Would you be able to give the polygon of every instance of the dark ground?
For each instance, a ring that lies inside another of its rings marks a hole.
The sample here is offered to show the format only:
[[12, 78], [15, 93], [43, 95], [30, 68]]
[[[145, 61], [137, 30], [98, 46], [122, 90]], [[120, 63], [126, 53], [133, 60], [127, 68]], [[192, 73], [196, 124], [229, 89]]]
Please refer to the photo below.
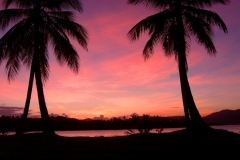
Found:
[[31, 134], [20, 136], [0, 136], [0, 159], [4, 160], [9, 159], [18, 159], [25, 160], [29, 159], [33, 160], [38, 159], [65, 159], [69, 160], [76, 159], [82, 160], [91, 159], [97, 160], [98, 159], [104, 160], [105, 159], [110, 159], [114, 160], [119, 159], [124, 160], [128, 159], [135, 160], [143, 159], [147, 160], [156, 159], [217, 159], [239, 159], [240, 155], [240, 134], [238, 134], [222, 130], [214, 130], [210, 132], [203, 133], [197, 132], [192, 133], [185, 130], [170, 133], [154, 134], [143, 135], [137, 134], [128, 136], [114, 137], [75, 137], [45, 136], [41, 134]]

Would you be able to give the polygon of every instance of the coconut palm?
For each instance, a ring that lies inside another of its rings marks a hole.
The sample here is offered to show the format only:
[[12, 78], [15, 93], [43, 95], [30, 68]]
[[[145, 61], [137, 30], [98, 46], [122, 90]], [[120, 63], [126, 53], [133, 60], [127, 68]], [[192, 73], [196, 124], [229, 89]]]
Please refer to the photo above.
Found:
[[216, 3], [227, 4], [229, 0], [128, 0], [128, 4], [140, 4], [159, 10], [157, 13], [146, 18], [137, 23], [128, 33], [130, 40], [134, 41], [138, 39], [142, 33], [147, 32], [150, 37], [145, 46], [143, 52], [143, 56], [146, 61], [154, 52], [154, 46], [159, 43], [162, 44], [166, 56], [174, 56], [178, 64], [182, 97], [187, 128], [191, 127], [192, 128], [210, 128], [201, 117], [196, 107], [191, 91], [187, 75], [188, 67], [187, 58], [187, 54], [190, 48], [190, 41], [192, 37], [196, 38], [198, 43], [206, 48], [207, 52], [211, 55], [215, 55], [217, 51], [212, 41], [213, 31], [213, 26], [216, 26], [227, 33], [227, 27], [217, 13], [204, 9], [205, 6], [211, 6]]
[[26, 119], [29, 107], [34, 76], [35, 76], [40, 111], [43, 123], [43, 133], [48, 134], [54, 134], [49, 121], [49, 117], [46, 105], [43, 89], [43, 83], [48, 79], [49, 75], [48, 50], [48, 45], [50, 44], [57, 59], [62, 66], [65, 62], [74, 73], [78, 73], [79, 65], [79, 58], [78, 54], [70, 42], [69, 37], [76, 39], [81, 46], [87, 51], [87, 43], [88, 35], [86, 29], [82, 26], [74, 22], [73, 14], [73, 10], [81, 12], [82, 8], [81, 2], [78, 0], [4, 0], [3, 3], [5, 7], [5, 10], [0, 11], [0, 25], [1, 29], [5, 29], [13, 24], [11, 27], [0, 40], [0, 62], [6, 58], [6, 71], [8, 75], [8, 80], [14, 79], [17, 75], [22, 65], [30, 66], [30, 75], [27, 98], [22, 119]]

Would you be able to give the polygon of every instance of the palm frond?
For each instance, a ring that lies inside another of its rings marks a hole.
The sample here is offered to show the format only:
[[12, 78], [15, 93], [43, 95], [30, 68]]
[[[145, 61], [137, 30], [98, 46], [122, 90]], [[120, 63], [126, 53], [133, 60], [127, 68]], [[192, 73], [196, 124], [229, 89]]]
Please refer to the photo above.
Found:
[[154, 47], [160, 40], [160, 33], [156, 31], [155, 31], [151, 36], [149, 40], [147, 42], [144, 48], [143, 52], [143, 56], [145, 60], [149, 58], [154, 52]]
[[18, 50], [21, 50], [21, 57], [22, 63], [28, 67], [30, 69], [34, 53], [34, 43], [30, 41], [29, 41], [30, 43], [29, 44], [25, 44], [21, 45], [20, 49]]
[[203, 8], [203, 7], [207, 6], [209, 7], [214, 5], [215, 4], [223, 4], [225, 5], [229, 3], [231, 1], [229, 0], [182, 0], [185, 5], [190, 6]]
[[147, 6], [145, 7], [158, 8], [165, 8], [169, 6], [169, 4], [174, 0], [128, 0], [128, 3], [131, 4], [135, 5], [140, 4]]
[[166, 10], [165, 11], [155, 14], [144, 19], [135, 25], [128, 33], [128, 35], [129, 39], [133, 41], [139, 39], [141, 33], [148, 32], [150, 38], [146, 44], [143, 51], [143, 56], [145, 60], [149, 58], [153, 53], [154, 52], [153, 48], [161, 39], [161, 35], [163, 35], [165, 31], [165, 28], [167, 28], [166, 24], [170, 21], [173, 15], [172, 11]]
[[187, 27], [189, 31], [192, 35], [196, 36], [198, 43], [199, 43], [205, 47], [207, 49], [208, 53], [213, 55], [216, 54], [216, 49], [212, 41], [213, 32], [211, 24], [208, 23], [202, 19], [193, 16], [189, 14], [185, 14]]
[[166, 21], [170, 18], [172, 17], [172, 12], [168, 10], [165, 10], [165, 11], [155, 14], [144, 19], [137, 23], [128, 33], [128, 38], [133, 41], [139, 39], [140, 35], [145, 32], [148, 31], [148, 34], [151, 35], [156, 29], [160, 31], [162, 30], [164, 26]]
[[164, 31], [162, 35], [161, 36], [161, 41], [163, 48], [164, 52], [165, 50], [165, 55], [167, 56], [171, 56], [176, 53], [177, 47], [178, 49], [177, 44], [177, 40], [176, 42], [177, 38], [176, 39], [177, 32], [177, 28], [176, 24], [172, 21], [170, 21], [168, 25], [164, 28]]
[[82, 4], [80, 0], [45, 0], [45, 1], [42, 5], [43, 7], [52, 11], [57, 11], [55, 10], [62, 11], [64, 9], [70, 10], [74, 9], [72, 10], [78, 10], [76, 11], [82, 12], [83, 8], [82, 9]]
[[217, 13], [210, 11], [202, 9], [192, 7], [188, 6], [187, 6], [185, 7], [184, 7], [187, 13], [199, 18], [200, 19], [204, 20], [206, 23], [217, 26], [218, 27], [224, 31], [224, 33], [227, 33], [227, 29], [226, 25]]
[[23, 19], [27, 16], [28, 10], [20, 9], [8, 9], [6, 10], [1, 10], [0, 13], [0, 29], [4, 29], [9, 26], [10, 23], [15, 23], [22, 19]]
[[87, 47], [88, 33], [86, 29], [82, 26], [79, 24], [72, 21], [66, 20], [67, 19], [57, 18], [55, 16], [54, 20], [59, 27], [60, 28], [61, 28], [69, 35], [78, 41], [79, 44], [86, 50], [88, 50]]
[[46, 12], [41, 16], [54, 17], [61, 18], [66, 20], [73, 21], [74, 20], [74, 16], [73, 12], [69, 11], [55, 11], [53, 12]]
[[60, 29], [56, 29], [56, 25], [53, 24], [51, 25], [46, 26], [48, 31], [50, 40], [54, 48], [54, 52], [59, 63], [62, 65], [66, 62], [68, 66], [74, 73], [78, 73], [79, 65], [79, 57], [76, 51], [72, 45], [71, 44], [68, 38], [64, 32]]
[[[31, 25], [31, 19], [24, 19], [12, 27], [0, 40], [0, 50], [2, 59], [6, 59], [8, 62], [7, 70], [9, 73], [8, 73], [9, 77], [8, 79], [10, 80], [15, 77], [16, 73], [14, 72], [20, 71], [17, 69], [11, 69], [14, 67], [8, 67], [11, 66], [18, 66], [15, 64], [10, 64], [11, 62], [14, 63], [20, 62], [20, 60], [26, 59], [26, 57], [29, 59], [34, 51], [32, 51], [33, 47], [33, 31]], [[13, 60], [13, 56], [17, 58], [17, 60]], [[14, 73], [10, 73], [12, 71]], [[27, 61], [23, 62], [24, 63]], [[27, 62], [30, 63], [32, 62]]]
[[21, 62], [19, 58], [15, 56], [11, 56], [7, 61], [5, 68], [7, 75], [8, 80], [10, 83], [10, 81], [15, 79], [18, 74], [19, 71], [21, 67]]
[[[27, 20], [24, 19], [12, 27], [0, 40], [0, 47], [2, 52], [5, 53], [11, 53], [13, 49], [17, 47], [23, 45], [21, 44], [30, 44], [28, 43], [29, 42], [25, 43], [25, 41], [22, 41], [24, 37], [25, 38], [30, 38], [28, 37], [32, 34], [31, 27], [31, 21], [29, 19]], [[24, 33], [24, 34], [21, 33], [25, 32]]]
[[41, 75], [44, 83], [45, 82], [48, 80], [49, 76], [49, 73], [50, 69], [49, 71], [48, 55], [48, 51], [47, 47], [49, 39], [48, 41], [48, 35], [45, 30], [44, 26], [40, 26], [43, 28], [40, 28], [40, 32], [39, 41], [40, 41], [39, 46], [39, 54], [40, 52], [39, 57], [40, 67]]
[[10, 7], [8, 6], [16, 6], [16, 7], [21, 9], [26, 8], [33, 8], [35, 3], [34, 2], [33, 0], [3, 0], [3, 5], [4, 5], [6, 9]]
[[39, 60], [40, 62], [40, 66], [41, 76], [43, 80], [43, 82], [46, 82], [48, 80], [49, 76], [50, 69], [49, 66], [48, 57], [48, 53], [46, 49], [45, 53], [40, 54]]

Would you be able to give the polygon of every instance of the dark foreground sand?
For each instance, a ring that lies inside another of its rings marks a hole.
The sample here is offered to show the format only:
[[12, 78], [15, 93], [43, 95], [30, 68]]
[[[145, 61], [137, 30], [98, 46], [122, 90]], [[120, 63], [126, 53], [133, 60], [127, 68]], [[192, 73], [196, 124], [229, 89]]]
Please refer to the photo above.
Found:
[[4, 160], [9, 159], [19, 159], [24, 160], [29, 159], [33, 160], [38, 159], [65, 159], [69, 160], [74, 159], [84, 160], [89, 159], [100, 160], [110, 159], [114, 160], [118, 159], [125, 160], [129, 159], [133, 160], [146, 159], [144, 160], [155, 159], [153, 160], [162, 159], [204, 159], [240, 159], [240, 135], [222, 130], [215, 130], [205, 133], [196, 132], [192, 133], [183, 130], [171, 133], [142, 135], [138, 134], [134, 135], [118, 137], [96, 137], [92, 138], [88, 137], [72, 137], [74, 138], [55, 136], [50, 137], [39, 134], [35, 134], [19, 136], [0, 136], [0, 159]]

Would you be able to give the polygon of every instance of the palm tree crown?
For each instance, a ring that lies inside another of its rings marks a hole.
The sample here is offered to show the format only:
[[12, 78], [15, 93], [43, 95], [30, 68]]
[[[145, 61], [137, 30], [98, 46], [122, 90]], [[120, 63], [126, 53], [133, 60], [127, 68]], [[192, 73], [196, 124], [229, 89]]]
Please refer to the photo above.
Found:
[[[153, 53], [154, 45], [160, 42], [167, 56], [172, 56], [170, 55], [178, 56], [178, 47], [179, 43], [176, 41], [177, 37], [177, 33], [179, 29], [177, 25], [177, 18], [180, 11], [182, 16], [184, 31], [185, 48], [189, 50], [190, 44], [190, 36], [194, 36], [197, 38], [197, 42], [204, 46], [210, 54], [215, 54], [216, 50], [212, 41], [213, 32], [212, 25], [216, 25], [226, 33], [227, 31], [226, 26], [220, 17], [215, 13], [198, 7], [205, 4], [210, 5], [214, 2], [222, 2], [223, 4], [227, 3], [227, 0], [220, 0], [210, 1], [212, 0], [194, 1], [195, 2], [199, 2], [195, 4], [188, 0], [150, 0], [129, 0], [128, 2], [132, 4], [139, 4], [141, 3], [147, 6], [162, 9], [162, 8], [166, 9], [144, 19], [138, 23], [129, 31], [128, 35], [131, 40], [136, 40], [140, 38], [141, 33], [147, 31], [150, 37], [151, 37], [145, 46], [143, 53], [144, 58], [149, 58]], [[178, 2], [182, 2], [179, 5]]]
[[143, 52], [143, 58], [148, 59], [154, 52], [154, 46], [159, 43], [161, 43], [165, 52], [165, 56], [174, 56], [178, 62], [180, 78], [185, 115], [187, 122], [187, 126], [189, 126], [189, 112], [190, 114], [193, 125], [199, 125], [206, 126], [201, 118], [199, 114], [192, 96], [186, 73], [188, 69], [187, 60], [187, 53], [190, 47], [190, 41], [192, 37], [195, 37], [197, 41], [200, 45], [204, 46], [209, 54], [216, 54], [216, 49], [212, 41], [212, 36], [214, 35], [212, 26], [216, 26], [223, 30], [227, 34], [227, 28], [225, 24], [218, 14], [214, 12], [204, 9], [205, 6], [211, 6], [217, 3], [227, 4], [230, 1], [226, 0], [128, 0], [128, 3], [133, 4], [142, 4], [149, 7], [159, 10], [156, 14], [150, 16], [142, 20], [138, 23], [128, 32], [128, 36], [130, 40], [134, 41], [138, 39], [142, 33], [147, 32], [150, 37], [145, 46]]
[[[67, 63], [68, 67], [74, 72], [77, 73], [79, 68], [79, 57], [73, 46], [71, 44], [68, 36], [75, 38], [83, 48], [87, 50], [87, 32], [84, 27], [74, 22], [72, 11], [63, 11], [63, 9], [74, 9], [82, 12], [82, 6], [79, 0], [44, 0], [40, 1], [36, 0], [5, 0], [4, 3], [7, 10], [0, 11], [0, 25], [1, 29], [5, 29], [12, 23], [17, 23], [0, 39], [0, 44], [2, 53], [1, 60], [8, 57], [6, 68], [9, 80], [15, 78], [20, 68], [21, 62], [29, 66], [30, 67], [34, 51], [34, 25], [38, 20], [40, 34], [38, 38], [41, 45], [38, 46], [42, 53], [40, 59], [41, 63], [41, 71], [43, 79], [46, 80], [49, 74], [48, 53], [47, 47], [49, 43], [53, 46], [55, 56], [60, 64]], [[18, 9], [7, 9], [11, 5], [15, 6]], [[11, 63], [11, 61], [15, 61], [19, 63]]]

